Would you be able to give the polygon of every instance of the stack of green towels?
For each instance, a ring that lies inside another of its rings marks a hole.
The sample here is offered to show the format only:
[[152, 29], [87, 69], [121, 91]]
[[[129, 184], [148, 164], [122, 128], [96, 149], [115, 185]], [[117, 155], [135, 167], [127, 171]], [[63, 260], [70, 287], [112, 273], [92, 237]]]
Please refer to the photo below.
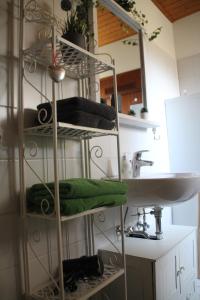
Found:
[[[127, 200], [126, 194], [127, 192], [127, 187], [126, 183], [118, 181], [100, 180], [87, 179], [81, 178], [76, 179], [72, 179], [59, 181], [60, 210], [62, 215], [70, 215], [82, 212], [87, 210], [92, 209], [103, 206], [116, 206], [124, 204]], [[27, 190], [27, 205], [28, 211], [39, 213], [45, 212], [47, 214], [51, 214], [54, 210], [54, 202], [53, 198], [51, 194], [46, 187], [42, 184], [36, 184]], [[50, 191], [54, 194], [54, 183], [52, 182], [46, 184]]]

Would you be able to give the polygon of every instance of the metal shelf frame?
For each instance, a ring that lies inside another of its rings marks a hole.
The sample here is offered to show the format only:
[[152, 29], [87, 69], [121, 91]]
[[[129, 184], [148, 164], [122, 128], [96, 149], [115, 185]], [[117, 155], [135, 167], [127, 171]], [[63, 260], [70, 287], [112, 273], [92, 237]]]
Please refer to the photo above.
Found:
[[[103, 72], [110, 70], [113, 74], [115, 109], [118, 112], [116, 77], [114, 62], [108, 64], [99, 59], [99, 57], [69, 42], [58, 36], [56, 30], [54, 22], [50, 22], [52, 33], [52, 37], [41, 46], [27, 49], [24, 49], [24, 38], [25, 24], [26, 0], [20, 0], [19, 68], [18, 111], [19, 135], [19, 157], [20, 179], [20, 202], [23, 232], [23, 270], [24, 276], [25, 295], [34, 299], [63, 300], [86, 300], [109, 284], [120, 276], [124, 275], [124, 300], [127, 300], [126, 275], [125, 250], [124, 247], [124, 235], [122, 232], [122, 253], [123, 269], [116, 268], [112, 266], [107, 267], [104, 276], [94, 283], [82, 282], [78, 290], [77, 294], [70, 294], [66, 295], [64, 287], [62, 263], [64, 258], [63, 251], [62, 228], [62, 223], [76, 218], [85, 217], [86, 251], [86, 255], [94, 255], [94, 238], [92, 214], [108, 209], [104, 207], [91, 210], [86, 212], [71, 216], [61, 216], [60, 212], [59, 191], [58, 159], [58, 138], [79, 140], [81, 144], [83, 156], [82, 166], [83, 168], [83, 176], [87, 178], [91, 178], [91, 170], [89, 152], [90, 146], [89, 142], [91, 138], [103, 136], [116, 136], [119, 180], [121, 180], [120, 153], [119, 126], [118, 113], [116, 120], [116, 128], [113, 130], [104, 130], [60, 123], [57, 122], [57, 117], [56, 92], [57, 84], [52, 81], [52, 110], [53, 120], [51, 124], [46, 124], [29, 128], [24, 128], [24, 73], [25, 63], [38, 64], [46, 68], [51, 64], [50, 58], [52, 53], [56, 53], [55, 60], [57, 64], [64, 66], [68, 77], [75, 79], [84, 86], [86, 80]], [[27, 213], [26, 206], [26, 188], [24, 146], [25, 144], [25, 135], [40, 136], [47, 136], [52, 137], [53, 143], [53, 163], [55, 190], [54, 196], [55, 216], [51, 217]], [[58, 279], [60, 291], [59, 295], [45, 295], [46, 287], [42, 289], [32, 292], [30, 281], [29, 250], [28, 239], [28, 220], [31, 216], [36, 219], [43, 218], [47, 220], [53, 220], [55, 223], [57, 234]], [[36, 22], [40, 23], [41, 20], [37, 18], [42, 11], [37, 7], [39, 14], [36, 13], [36, 19], [29, 19], [28, 22]], [[119, 207], [121, 228], [123, 228], [123, 206]], [[86, 96], [84, 91], [83, 87], [81, 96]], [[42, 50], [47, 50], [44, 56]], [[50, 56], [46, 55], [49, 51]]]

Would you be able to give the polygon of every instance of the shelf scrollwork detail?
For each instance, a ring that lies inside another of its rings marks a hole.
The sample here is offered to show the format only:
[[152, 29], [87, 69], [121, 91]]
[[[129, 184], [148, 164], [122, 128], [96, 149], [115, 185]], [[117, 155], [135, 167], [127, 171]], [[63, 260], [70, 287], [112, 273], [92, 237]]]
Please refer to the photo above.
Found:
[[29, 154], [31, 158], [33, 158], [37, 156], [38, 152], [38, 146], [36, 142], [32, 141], [31, 141], [27, 144], [29, 144], [28, 149], [29, 147]]
[[89, 157], [91, 162], [95, 165], [97, 169], [101, 171], [105, 177], [109, 178], [106, 173], [95, 160], [96, 159], [94, 158], [99, 159], [103, 157], [103, 150], [100, 145], [96, 145], [92, 147], [89, 151]]
[[[48, 197], [49, 195], [50, 201], [49, 199], [43, 198], [40, 203], [40, 213], [43, 215], [47, 216], [48, 215], [50, 217], [55, 215], [55, 209], [54, 205], [55, 201], [55, 197], [53, 193], [46, 183], [34, 169], [26, 157], [25, 152], [25, 145], [24, 147], [24, 160], [27, 165], [39, 181], [45, 188], [49, 194]], [[37, 156], [38, 152], [38, 146], [36, 142], [31, 141], [27, 143], [31, 146], [27, 147], [29, 148], [29, 154], [31, 158], [33, 158]]]
[[[55, 15], [53, 10], [53, 14], [52, 15], [51, 8], [52, 7], [47, 6], [47, 5], [43, 7], [39, 3], [39, 1], [35, 0], [28, 0], [25, 5], [24, 10], [24, 15], [26, 22], [33, 22], [38, 23], [45, 24], [49, 27], [54, 25], [58, 33], [61, 33], [64, 25], [64, 21], [58, 16]], [[45, 32], [49, 32], [49, 30], [45, 29]]]
[[38, 119], [39, 123], [43, 125], [44, 124], [48, 124], [52, 122], [53, 118], [52, 109], [50, 105], [51, 111], [52, 112], [47, 111], [47, 109], [43, 108], [41, 108], [38, 112]]
[[56, 20], [51, 14], [51, 13], [46, 10], [40, 6], [36, 0], [30, 0], [26, 3], [24, 11], [25, 19], [28, 23], [29, 22], [46, 23], [51, 25], [55, 25], [57, 21]]

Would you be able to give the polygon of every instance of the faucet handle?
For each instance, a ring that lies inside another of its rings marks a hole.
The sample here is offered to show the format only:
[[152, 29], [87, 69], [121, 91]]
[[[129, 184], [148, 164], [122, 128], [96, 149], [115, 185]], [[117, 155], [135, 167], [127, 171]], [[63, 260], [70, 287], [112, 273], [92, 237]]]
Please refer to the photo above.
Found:
[[142, 153], [145, 152], [149, 152], [149, 150], [141, 150], [136, 152], [135, 151], [135, 156], [137, 159], [141, 159]]

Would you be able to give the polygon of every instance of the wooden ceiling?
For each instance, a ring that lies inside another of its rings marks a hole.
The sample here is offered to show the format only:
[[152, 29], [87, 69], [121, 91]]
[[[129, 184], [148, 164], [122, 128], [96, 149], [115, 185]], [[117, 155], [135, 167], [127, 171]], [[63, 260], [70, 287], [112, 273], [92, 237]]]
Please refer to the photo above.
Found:
[[173, 22], [187, 16], [199, 11], [200, 11], [200, 0], [152, 0], [152, 1], [163, 13], [171, 22]]
[[118, 18], [107, 10], [107, 9], [100, 7], [99, 7], [97, 11], [97, 15], [98, 33], [98, 43], [99, 47], [119, 40], [124, 39], [133, 35], [136, 33], [129, 27], [121, 22], [119, 18]]

